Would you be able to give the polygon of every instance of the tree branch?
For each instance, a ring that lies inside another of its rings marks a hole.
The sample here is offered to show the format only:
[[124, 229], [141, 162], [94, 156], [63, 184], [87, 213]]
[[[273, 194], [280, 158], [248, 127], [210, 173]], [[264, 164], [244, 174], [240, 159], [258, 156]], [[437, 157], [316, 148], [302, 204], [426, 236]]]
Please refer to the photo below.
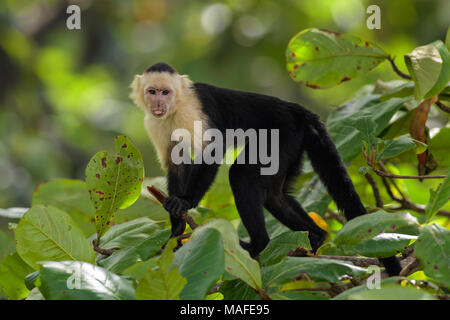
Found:
[[393, 69], [395, 73], [396, 73], [401, 77], [405, 79], [411, 80], [411, 76], [406, 74], [399, 70], [397, 66], [395, 64], [394, 60], [395, 58], [390, 57], [392, 56], [388, 56], [387, 59], [390, 62]]
[[378, 169], [372, 167], [372, 170], [378, 175], [382, 177], [387, 177], [395, 179], [441, 179], [446, 178], [446, 175], [425, 176], [411, 176], [397, 175], [382, 171]]
[[[163, 203], [164, 199], [168, 197], [163, 191], [154, 186], [148, 186], [147, 189], [161, 204]], [[193, 230], [197, 228], [198, 226], [193, 219], [187, 212], [188, 211], [183, 211], [182, 213], [182, 217], [191, 228]]]
[[371, 175], [367, 172], [364, 176], [371, 186], [373, 191], [374, 197], [375, 197], [376, 207], [381, 208], [383, 208], [383, 203], [378, 186], [377, 186], [375, 181]]
[[435, 103], [439, 108], [440, 109], [445, 112], [450, 113], [450, 107], [449, 107], [445, 105], [441, 102], [440, 101], [436, 101]]

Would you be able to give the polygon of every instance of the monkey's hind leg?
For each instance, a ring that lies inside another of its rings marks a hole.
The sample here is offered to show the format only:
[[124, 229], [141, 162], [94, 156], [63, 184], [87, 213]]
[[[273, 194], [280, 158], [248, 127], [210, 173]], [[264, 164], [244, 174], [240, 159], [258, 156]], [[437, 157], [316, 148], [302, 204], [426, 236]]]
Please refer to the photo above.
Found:
[[267, 245], [269, 241], [269, 237], [266, 230], [264, 216], [263, 212], [264, 194], [262, 187], [255, 175], [252, 165], [245, 165], [233, 164], [230, 168], [229, 177], [231, 188], [234, 196], [235, 204], [241, 218], [241, 220], [247, 231], [250, 237], [250, 243], [241, 241], [241, 246], [249, 252], [252, 258], [256, 258], [259, 254]]
[[298, 203], [296, 199], [289, 195], [282, 192], [276, 194], [269, 192], [265, 204], [266, 209], [278, 220], [283, 224], [292, 230], [297, 231], [308, 231], [309, 239], [314, 253], [318, 249], [325, 239], [327, 232], [317, 226], [300, 204]]

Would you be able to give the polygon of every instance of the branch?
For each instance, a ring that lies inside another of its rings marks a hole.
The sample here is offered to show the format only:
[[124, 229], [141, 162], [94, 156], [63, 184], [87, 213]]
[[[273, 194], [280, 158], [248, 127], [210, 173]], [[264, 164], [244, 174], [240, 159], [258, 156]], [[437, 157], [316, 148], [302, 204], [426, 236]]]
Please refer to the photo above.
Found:
[[387, 177], [395, 179], [441, 179], [446, 178], [446, 175], [425, 176], [411, 176], [397, 175], [382, 171], [372, 167], [373, 171], [378, 175], [382, 177]]
[[[148, 186], [147, 189], [161, 204], [163, 203], [164, 199], [168, 197], [165, 193], [156, 187], [154, 186]], [[188, 215], [187, 211], [183, 211], [181, 214], [183, 219], [190, 226], [192, 230], [196, 229], [198, 226], [190, 215]]]
[[372, 176], [367, 172], [364, 176], [371, 186], [373, 191], [374, 197], [375, 197], [376, 207], [381, 208], [383, 208], [383, 202], [381, 197], [380, 192], [376, 183]]
[[324, 218], [325, 219], [334, 219], [341, 223], [341, 224], [345, 224], [346, 222], [346, 220], [344, 216], [335, 212], [332, 210], [328, 208], [327, 209], [327, 213]]
[[396, 73], [401, 77], [405, 79], [411, 80], [411, 76], [406, 74], [399, 70], [397, 66], [395, 65], [394, 60], [395, 59], [388, 55], [387, 60], [390, 62], [393, 69], [395, 73]]
[[441, 102], [440, 101], [436, 101], [435, 103], [439, 108], [440, 109], [445, 112], [450, 113], [450, 107], [449, 107], [445, 105]]
[[400, 273], [399, 276], [403, 276], [405, 277], [417, 271], [421, 270], [420, 264], [418, 260], [415, 257], [413, 261], [412, 261], [403, 268]]
[[333, 256], [323, 255], [313, 256], [316, 258], [326, 259], [330, 259], [344, 261], [348, 261], [353, 263], [354, 265], [362, 267], [367, 267], [371, 265], [383, 266], [382, 265], [378, 258], [361, 257], [349, 256]]
[[99, 247], [99, 240], [95, 239], [92, 242], [93, 247], [94, 251], [95, 251], [103, 255], [109, 256], [113, 254], [115, 250], [113, 249], [104, 249]]

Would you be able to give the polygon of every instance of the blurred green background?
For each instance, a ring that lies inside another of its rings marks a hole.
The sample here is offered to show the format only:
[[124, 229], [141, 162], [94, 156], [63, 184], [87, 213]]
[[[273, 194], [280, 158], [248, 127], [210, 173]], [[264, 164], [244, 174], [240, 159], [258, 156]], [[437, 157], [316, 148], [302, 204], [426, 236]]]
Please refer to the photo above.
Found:
[[[291, 80], [285, 68], [285, 50], [290, 38], [304, 28], [315, 27], [350, 33], [368, 40], [372, 40], [397, 58], [396, 63], [406, 72], [402, 56], [417, 46], [444, 38], [449, 24], [450, 0], [395, 0], [391, 1], [335, 0], [308, 0], [272, 1], [238, 0], [221, 1], [145, 0], [128, 1], [118, 0], [49, 1], [2, 0], [0, 10], [0, 207], [29, 206], [33, 190], [39, 182], [57, 177], [84, 179], [84, 168], [93, 154], [102, 149], [111, 150], [114, 136], [124, 134], [130, 137], [143, 154], [147, 176], [157, 176], [162, 174], [152, 146], [143, 127], [143, 113], [128, 99], [129, 85], [133, 77], [155, 62], [164, 61], [172, 65], [182, 74], [189, 74], [194, 81], [208, 82], [216, 85], [274, 95], [304, 105], [325, 117], [329, 111], [345, 101], [360, 87], [379, 78], [385, 80], [397, 78], [386, 62], [365, 76], [331, 89], [320, 91], [302, 87]], [[371, 4], [378, 4], [381, 9], [381, 30], [367, 30], [365, 9]], [[80, 30], [68, 30], [66, 26], [68, 4], [78, 4], [82, 9]]]

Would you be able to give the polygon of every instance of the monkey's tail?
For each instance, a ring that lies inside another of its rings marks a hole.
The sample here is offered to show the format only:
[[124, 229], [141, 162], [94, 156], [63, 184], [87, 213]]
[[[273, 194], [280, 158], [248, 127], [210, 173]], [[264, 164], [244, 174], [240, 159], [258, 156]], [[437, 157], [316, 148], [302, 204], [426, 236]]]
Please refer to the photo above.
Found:
[[[308, 113], [303, 123], [306, 128], [305, 133], [305, 147], [308, 156], [314, 169], [337, 205], [338, 209], [344, 212], [345, 217], [349, 220], [361, 215], [366, 214], [366, 210], [361, 201], [348, 174], [347, 170], [325, 126], [316, 115]], [[399, 274], [401, 270], [401, 266], [399, 260], [394, 256], [390, 257], [379, 259], [384, 266], [386, 271], [391, 277]]]
[[317, 116], [314, 117], [310, 116], [306, 124], [305, 137], [304, 143], [308, 157], [315, 171], [331, 196], [334, 200], [339, 210], [343, 212], [348, 221], [367, 212], [354, 188], [353, 184], [349, 176], [346, 168], [333, 142], [326, 129], [325, 125], [321, 122]]

